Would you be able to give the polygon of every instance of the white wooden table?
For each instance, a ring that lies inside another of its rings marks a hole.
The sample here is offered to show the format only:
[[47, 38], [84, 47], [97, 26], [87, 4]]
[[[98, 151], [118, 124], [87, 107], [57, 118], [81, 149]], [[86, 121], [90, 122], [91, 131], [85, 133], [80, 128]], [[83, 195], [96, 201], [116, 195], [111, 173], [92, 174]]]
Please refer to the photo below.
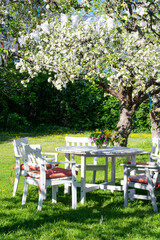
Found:
[[[85, 202], [86, 198], [86, 192], [88, 192], [99, 189], [105, 189], [113, 191], [116, 190], [122, 191], [122, 187], [120, 186], [115, 186], [115, 162], [117, 157], [127, 157], [128, 161], [132, 164], [136, 164], [136, 155], [141, 153], [145, 150], [137, 148], [119, 147], [107, 147], [104, 149], [97, 149], [97, 147], [91, 146], [65, 146], [63, 147], [57, 147], [55, 151], [66, 154], [65, 155], [65, 162], [66, 160], [70, 161], [70, 155], [76, 155], [81, 157], [81, 181], [80, 185], [81, 189], [81, 201], [82, 205]], [[99, 170], [105, 170], [105, 182], [100, 184], [87, 184], [86, 181], [86, 171], [89, 170]], [[95, 157], [105, 157], [105, 165], [90, 165], [86, 164], [86, 158], [91, 156]], [[111, 182], [108, 182], [108, 158], [111, 158]], [[65, 166], [66, 168], [69, 166]]]

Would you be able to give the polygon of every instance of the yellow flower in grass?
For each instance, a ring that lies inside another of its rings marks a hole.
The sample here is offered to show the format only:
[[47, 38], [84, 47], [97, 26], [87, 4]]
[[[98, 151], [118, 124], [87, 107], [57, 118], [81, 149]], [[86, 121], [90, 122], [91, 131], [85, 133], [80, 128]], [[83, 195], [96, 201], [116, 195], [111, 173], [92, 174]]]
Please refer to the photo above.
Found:
[[111, 137], [112, 133], [110, 130], [107, 129], [105, 130], [104, 131], [105, 136], [110, 137]]
[[98, 129], [96, 129], [96, 133], [101, 134], [103, 132]]

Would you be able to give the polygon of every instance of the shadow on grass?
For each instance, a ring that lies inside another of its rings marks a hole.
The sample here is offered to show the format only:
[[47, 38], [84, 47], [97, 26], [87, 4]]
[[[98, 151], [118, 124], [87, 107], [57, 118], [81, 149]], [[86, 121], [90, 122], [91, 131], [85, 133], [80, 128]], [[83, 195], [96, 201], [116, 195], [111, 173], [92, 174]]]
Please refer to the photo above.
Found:
[[1, 131], [0, 136], [0, 144], [2, 144], [9, 141], [12, 141], [16, 138], [32, 137], [36, 137], [37, 136], [36, 134], [26, 133], [19, 133], [15, 134], [17, 133], [12, 133], [4, 132], [2, 133]]
[[2, 133], [1, 131], [0, 136], [0, 144], [10, 141], [12, 141], [17, 138], [32, 137], [39, 137], [37, 136], [41, 137], [47, 135], [44, 133], [45, 134], [41, 133], [33, 133], [35, 132], [30, 133], [26, 132], [28, 133], [12, 133], [4, 132]]
[[64, 130], [60, 128], [52, 131], [43, 131], [39, 132], [41, 131], [24, 132], [4, 132], [0, 131], [0, 144], [1, 144], [7, 141], [11, 141], [16, 138], [31, 137], [42, 137], [48, 135], [62, 135], [67, 133], [70, 134], [78, 134], [79, 132], [80, 131], [74, 130], [64, 129]]
[[[112, 193], [108, 191], [104, 191], [100, 190], [87, 193], [87, 202], [82, 206], [79, 202], [76, 210], [71, 209], [71, 196], [63, 194], [64, 187], [60, 187], [57, 198], [59, 203], [53, 205], [51, 202], [51, 190], [49, 187], [47, 194], [47, 198], [43, 203], [43, 207], [42, 211], [37, 211], [38, 197], [37, 189], [33, 189], [29, 192], [26, 205], [21, 206], [21, 194], [17, 194], [15, 198], [6, 198], [2, 200], [5, 204], [4, 208], [0, 213], [0, 219], [8, 219], [5, 223], [0, 225], [0, 233], [7, 234], [10, 232], [16, 233], [21, 228], [25, 234], [27, 239], [27, 233], [35, 233], [37, 237], [32, 239], [38, 239], [38, 232], [43, 231], [43, 227], [49, 230], [50, 227], [54, 228], [59, 239], [68, 239], [66, 233], [69, 229], [76, 233], [76, 231], [80, 231], [76, 238], [77, 239], [88, 239], [94, 237], [94, 239], [125, 239], [126, 235], [127, 234], [131, 233], [131, 240], [134, 234], [141, 235], [143, 231], [144, 239], [159, 239], [160, 231], [155, 232], [155, 229], [151, 227], [149, 222], [144, 225], [145, 219], [153, 219], [160, 215], [153, 213], [152, 207], [150, 203], [147, 204], [146, 201], [141, 201], [137, 200], [131, 203], [129, 208], [124, 209], [123, 204], [123, 192], [116, 192]], [[78, 202], [79, 198], [80, 193], [78, 190]], [[101, 224], [99, 223], [101, 218]], [[71, 237], [70, 239], [75, 239]]]

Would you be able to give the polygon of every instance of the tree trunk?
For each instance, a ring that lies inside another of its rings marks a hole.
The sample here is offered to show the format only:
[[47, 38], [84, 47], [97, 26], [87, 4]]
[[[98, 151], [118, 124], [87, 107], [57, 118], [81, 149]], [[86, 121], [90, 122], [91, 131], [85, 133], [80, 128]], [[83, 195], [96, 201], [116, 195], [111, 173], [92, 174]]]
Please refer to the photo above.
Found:
[[160, 123], [159, 125], [160, 121], [160, 113], [159, 115], [160, 111], [160, 108], [158, 108], [152, 111], [151, 112], [150, 116], [151, 124], [151, 128], [152, 138], [156, 137], [159, 138], [160, 138]]
[[132, 123], [133, 111], [126, 109], [128, 108], [122, 107], [121, 106], [120, 117], [120, 118], [116, 128], [117, 133], [116, 136], [118, 138], [118, 142], [114, 142], [114, 145], [117, 146], [124, 146], [126, 147], [127, 145], [128, 137], [131, 131], [132, 127]]
[[153, 97], [152, 102], [153, 100], [153, 109], [150, 114], [151, 126], [151, 128], [152, 138], [157, 137], [155, 138], [160, 138], [160, 94], [155, 94]]

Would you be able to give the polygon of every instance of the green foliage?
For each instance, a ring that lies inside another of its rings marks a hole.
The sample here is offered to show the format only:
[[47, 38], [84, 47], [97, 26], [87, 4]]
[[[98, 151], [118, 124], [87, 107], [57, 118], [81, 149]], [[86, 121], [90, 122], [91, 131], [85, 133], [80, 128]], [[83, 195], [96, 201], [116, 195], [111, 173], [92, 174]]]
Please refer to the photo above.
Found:
[[120, 104], [119, 100], [118, 100], [112, 96], [110, 96], [108, 95], [105, 99], [103, 103], [102, 112], [102, 118], [101, 116], [102, 126], [103, 124], [105, 128], [113, 129], [111, 130], [115, 129], [119, 119], [120, 111]]
[[150, 106], [149, 99], [147, 100], [143, 103], [140, 106], [135, 112], [133, 119], [133, 121], [132, 128], [134, 132], [142, 132], [146, 131], [147, 132], [149, 131], [150, 133], [151, 129], [150, 114]]
[[[65, 127], [72, 129], [85, 130], [93, 129], [102, 127], [114, 130], [119, 119], [120, 109], [120, 102], [115, 98], [108, 95], [104, 97], [104, 91], [96, 86], [86, 81], [78, 81], [74, 83], [68, 83], [67, 88], [59, 91], [50, 85], [52, 84], [47, 82], [48, 76], [43, 74], [41, 74], [30, 82], [29, 82], [25, 88], [20, 82], [27, 76], [24, 74], [19, 74], [15, 69], [12, 61], [10, 61], [8, 67], [10, 71], [1, 70], [0, 79], [0, 129], [5, 129], [19, 131], [30, 130], [27, 128], [35, 129], [39, 132], [43, 131], [50, 132], [54, 131], [54, 126]], [[137, 109], [133, 118], [133, 132], [144, 131], [150, 131], [149, 104], [149, 99]], [[17, 120], [20, 124], [16, 124]]]
[[60, 112], [61, 92], [56, 89], [56, 88], [52, 87], [52, 84], [47, 82], [48, 76], [44, 74], [38, 74], [40, 75], [27, 84], [27, 87], [24, 89], [23, 96], [22, 96], [25, 102], [24, 107], [25, 105], [25, 116], [35, 125], [45, 124], [48, 125], [56, 125], [61, 123], [60, 118]]
[[24, 88], [20, 82], [20, 78], [23, 76], [17, 72], [14, 66], [14, 64], [13, 59], [9, 59], [8, 62], [7, 66], [4, 67], [0, 66], [0, 128], [6, 128], [7, 126], [9, 114], [16, 113], [17, 113], [22, 116], [23, 116], [23, 110], [22, 112], [23, 106], [23, 98], [20, 97], [20, 95]]
[[[5, 129], [18, 131], [25, 130], [30, 130], [26, 127], [31, 127], [31, 121], [32, 123], [32, 127], [37, 126], [43, 123], [43, 124], [48, 125], [46, 124], [55, 125], [60, 124], [60, 103], [61, 99], [60, 97], [61, 93], [56, 89], [52, 88], [51, 84], [47, 82], [48, 77], [44, 74], [39, 74], [39, 76], [31, 81], [25, 88], [21, 83], [22, 80], [27, 78], [29, 76], [26, 74], [20, 74], [15, 68], [13, 64], [13, 60], [9, 58], [8, 62], [8, 66], [4, 68], [1, 68], [0, 77], [0, 129]], [[15, 127], [12, 125], [15, 118]], [[16, 124], [16, 120], [18, 120], [20, 124]]]
[[[66, 88], [59, 91], [47, 81], [49, 75], [41, 73], [24, 87], [21, 83], [22, 80], [27, 78], [28, 74], [21, 74], [15, 69], [12, 58], [8, 60], [8, 66], [1, 68], [0, 77], [0, 129], [7, 129], [11, 131], [27, 131], [35, 129], [39, 132], [52, 132], [56, 128], [72, 129], [81, 131], [82, 130], [94, 130], [97, 128], [106, 128], [112, 130], [116, 128], [120, 113], [120, 102], [114, 97], [109, 95], [105, 95], [104, 91], [95, 84], [83, 80], [74, 82], [74, 83], [69, 82]], [[149, 99], [137, 109], [133, 118], [133, 132], [150, 131], [150, 120], [149, 115], [150, 111], [149, 106]]]
[[102, 104], [105, 98], [104, 97], [104, 92], [91, 83], [87, 81], [81, 80], [83, 81], [77, 81], [74, 83], [69, 82], [67, 85], [67, 88], [62, 90], [62, 100], [61, 104], [63, 111], [63, 115], [64, 122], [63, 124], [70, 127], [71, 128], [73, 128], [81, 130], [85, 130], [97, 128], [101, 123], [101, 114]]
[[31, 123], [27, 121], [27, 119], [25, 117], [21, 116], [16, 113], [11, 113], [8, 115], [7, 124], [7, 128], [13, 131], [13, 130], [16, 131], [24, 131], [24, 132], [28, 131], [31, 125]]

